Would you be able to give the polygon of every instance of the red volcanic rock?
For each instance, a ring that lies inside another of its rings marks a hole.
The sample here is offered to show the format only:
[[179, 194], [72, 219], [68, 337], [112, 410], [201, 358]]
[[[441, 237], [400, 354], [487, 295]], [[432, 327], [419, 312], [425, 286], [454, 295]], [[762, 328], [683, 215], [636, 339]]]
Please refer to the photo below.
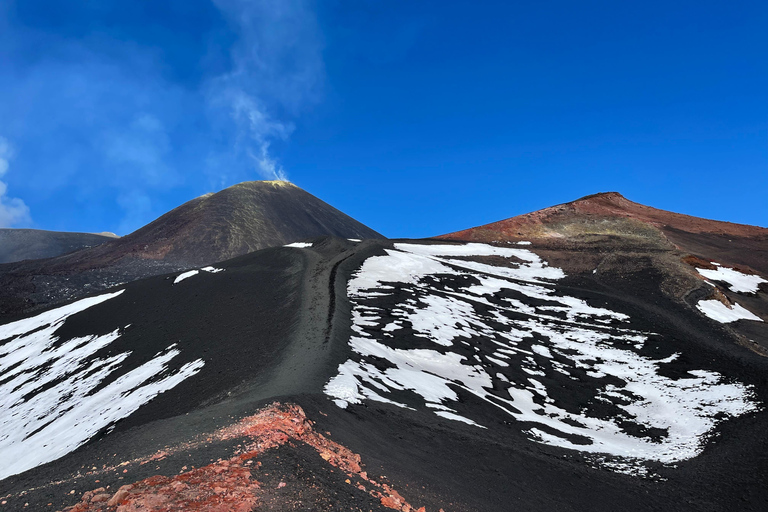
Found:
[[437, 238], [456, 240], [480, 241], [484, 242], [565, 236], [552, 227], [577, 219], [620, 218], [632, 219], [657, 228], [670, 228], [693, 233], [706, 233], [744, 237], [768, 237], [768, 229], [759, 227], [705, 219], [658, 209], [630, 201], [617, 192], [609, 192], [587, 196], [571, 202], [555, 206], [485, 225], [439, 236]]
[[387, 496], [381, 498], [381, 503], [383, 506], [397, 510], [400, 510], [401, 505], [399, 501], [394, 498]]
[[[221, 511], [246, 512], [252, 510], [257, 501], [256, 492], [259, 488], [258, 482], [252, 479], [250, 470], [238, 464], [215, 463], [205, 467], [197, 469], [172, 477], [154, 476], [131, 485], [123, 486], [107, 502], [102, 493], [91, 497], [86, 493], [80, 503], [68, 509], [68, 512], [78, 512], [113, 511], [117, 512], [140, 511], [168, 512], [177, 510], [194, 511]], [[216, 471], [222, 468], [226, 471]]]
[[[314, 431], [312, 423], [299, 406], [291, 404], [282, 405], [275, 403], [256, 414], [207, 436], [207, 442], [227, 440], [245, 440], [244, 448], [230, 459], [220, 461], [170, 477], [157, 475], [122, 487], [111, 497], [101, 488], [85, 493], [79, 504], [68, 508], [65, 512], [164, 512], [179, 511], [248, 512], [256, 509], [262, 487], [254, 477], [260, 463], [252, 464], [254, 458], [290, 441], [302, 442], [314, 448], [324, 460], [357, 481], [346, 480], [362, 491], [367, 488], [356, 482], [365, 480], [370, 486], [369, 495], [381, 500], [383, 506], [404, 512], [413, 512], [413, 508], [396, 490], [369, 477], [361, 468], [361, 460], [358, 454]], [[194, 442], [179, 447], [167, 449], [144, 459], [128, 462], [141, 465], [151, 460], [156, 460], [161, 452], [163, 457], [194, 447]], [[280, 482], [278, 489], [286, 486], [285, 482]]]
[[107, 506], [113, 507], [119, 504], [129, 495], [129, 491], [134, 487], [130, 485], [126, 485], [121, 487], [107, 503]]
[[768, 274], [768, 228], [705, 219], [658, 209], [633, 202], [613, 191], [584, 197], [574, 201], [492, 223], [439, 236], [438, 239], [489, 243], [498, 242], [533, 241], [538, 248], [561, 249], [573, 249], [576, 244], [589, 240], [612, 241], [612, 248], [641, 243], [656, 250], [676, 249], [688, 254], [702, 256], [707, 259], [694, 265], [703, 268], [715, 261], [731, 267], [738, 267], [748, 273]]

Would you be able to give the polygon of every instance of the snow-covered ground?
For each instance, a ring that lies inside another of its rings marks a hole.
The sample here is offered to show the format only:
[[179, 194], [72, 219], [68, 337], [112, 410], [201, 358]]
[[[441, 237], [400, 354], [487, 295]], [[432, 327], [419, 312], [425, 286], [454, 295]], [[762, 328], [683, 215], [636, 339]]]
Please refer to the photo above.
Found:
[[[726, 380], [716, 372], [691, 367], [682, 378], [670, 378], [664, 367], [675, 364], [678, 354], [653, 359], [644, 348], [660, 340], [657, 335], [628, 328], [629, 316], [558, 292], [553, 283], [565, 276], [562, 270], [549, 266], [530, 250], [477, 244], [395, 244], [395, 249], [367, 259], [348, 284], [348, 294], [353, 306], [351, 348], [356, 355], [338, 367], [338, 374], [329, 381], [324, 390], [343, 409], [368, 399], [426, 411], [480, 427], [489, 410], [517, 419], [519, 427], [531, 440], [574, 450], [611, 456], [604, 467], [626, 472], [644, 473], [643, 460], [671, 463], [697, 456], [717, 422], [759, 409], [748, 386]], [[465, 259], [473, 257], [509, 258], [503, 267]], [[466, 396], [485, 406], [482, 415]]]
[[83, 444], [100, 431], [132, 413], [159, 394], [172, 388], [198, 372], [205, 363], [199, 359], [184, 365], [176, 371], [169, 371], [167, 364], [181, 352], [172, 344], [144, 363], [126, 371], [122, 366], [131, 353], [127, 351], [108, 355], [108, 347], [121, 336], [122, 328], [103, 335], [93, 335], [61, 341], [56, 333], [69, 317], [120, 295], [123, 290], [85, 299], [21, 320], [0, 326], [0, 480], [61, 457]]
[[738, 304], [735, 304], [730, 308], [721, 302], [715, 299], [709, 300], [702, 300], [697, 303], [696, 307], [708, 317], [722, 323], [728, 323], [743, 319], [757, 321], [763, 320]]
[[[710, 262], [717, 267], [713, 269], [696, 268], [699, 273], [708, 279], [727, 283], [729, 288], [732, 292], [751, 294], [757, 292], [760, 284], [768, 281], [756, 275], [745, 274], [732, 268], [725, 267], [716, 262]], [[715, 299], [700, 300], [696, 306], [703, 314], [712, 319], [721, 323], [730, 323], [741, 319], [757, 321], [763, 320], [737, 303], [730, 307]], [[713, 283], [705, 281], [712, 286], [717, 287]]]
[[201, 270], [209, 273], [218, 273], [224, 271], [224, 269], [218, 268], [211, 266], [207, 266], [200, 269], [195, 269], [183, 272], [177, 276], [174, 280], [173, 284], [177, 284], [182, 281], [198, 274]]
[[719, 264], [712, 262], [718, 267], [715, 269], [710, 269], [696, 268], [700, 274], [708, 279], [727, 282], [731, 291], [741, 293], [756, 293], [760, 284], [768, 281], [757, 275], [751, 275], [740, 272], [732, 268], [725, 267]]

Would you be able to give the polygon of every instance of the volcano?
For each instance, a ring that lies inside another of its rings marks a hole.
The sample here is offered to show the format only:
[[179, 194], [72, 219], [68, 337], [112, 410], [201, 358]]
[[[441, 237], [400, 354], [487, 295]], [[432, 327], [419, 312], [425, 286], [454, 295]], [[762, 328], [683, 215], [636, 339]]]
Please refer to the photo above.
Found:
[[[612, 285], [616, 280], [629, 279], [631, 275], [652, 276], [660, 290], [675, 300], [685, 302], [720, 319], [757, 318], [764, 321], [749, 323], [727, 322], [729, 331], [741, 344], [768, 355], [768, 304], [763, 293], [757, 294], [758, 289], [768, 291], [765, 279], [768, 274], [768, 228], [704, 219], [657, 209], [630, 201], [617, 192], [590, 195], [574, 201], [486, 225], [438, 236], [442, 240], [492, 242], [504, 244], [532, 243], [537, 252], [572, 275], [580, 275], [587, 279]], [[744, 280], [751, 284], [741, 287], [733, 281]]]
[[256, 181], [242, 183], [213, 194], [208, 194], [189, 201], [129, 235], [92, 247], [48, 259], [0, 265], [0, 316], [16, 314], [36, 307], [81, 296], [85, 293], [140, 278], [214, 263], [261, 249], [324, 235], [359, 239], [384, 237], [378, 233], [289, 182], [281, 181]]
[[[507, 233], [490, 226], [429, 240], [354, 239], [324, 236], [255, 251], [232, 259], [142, 279], [7, 319], [0, 329], [0, 501], [7, 510], [65, 510], [72, 512], [147, 510], [384, 510], [415, 511], [582, 510], [763, 510], [768, 502], [768, 409], [766, 313], [768, 275], [725, 249], [714, 255], [714, 235], [736, 240], [737, 233], [714, 232], [602, 210], [597, 216], [574, 210], [564, 215], [543, 214]], [[700, 245], [681, 245], [666, 235], [674, 229], [701, 240]], [[739, 243], [760, 243], [762, 228], [750, 228]]]
[[721, 259], [728, 264], [746, 266], [764, 273], [768, 273], [768, 228], [704, 219], [654, 208], [630, 201], [616, 191], [590, 195], [571, 202], [489, 224], [440, 236], [441, 239], [485, 242], [500, 241], [534, 240], [555, 245], [562, 245], [568, 241], [584, 243], [592, 239], [603, 241], [608, 237], [631, 239], [643, 239], [648, 242], [656, 238], [662, 243], [667, 242], [682, 250], [716, 259]]

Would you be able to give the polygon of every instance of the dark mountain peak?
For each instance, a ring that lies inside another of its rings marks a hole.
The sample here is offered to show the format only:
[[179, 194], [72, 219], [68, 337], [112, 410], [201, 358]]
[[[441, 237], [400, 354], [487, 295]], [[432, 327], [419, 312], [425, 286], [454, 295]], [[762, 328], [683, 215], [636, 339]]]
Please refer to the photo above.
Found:
[[317, 198], [290, 182], [277, 180], [243, 182], [215, 193], [203, 195], [182, 205], [104, 249], [120, 259], [127, 256], [151, 260], [162, 260], [188, 266], [203, 265], [232, 258], [256, 250], [317, 236], [328, 235], [352, 238], [383, 238], [381, 235]]
[[598, 192], [600, 193], [591, 194], [580, 198], [571, 202], [573, 203], [590, 200], [597, 200], [601, 199], [610, 201], [626, 199], [621, 193], [617, 192]]
[[101, 245], [50, 259], [4, 265], [0, 271], [0, 313], [14, 313], [39, 305], [74, 297], [118, 283], [168, 272], [213, 264], [265, 248], [321, 236], [362, 239], [385, 238], [380, 234], [293, 184], [283, 181], [253, 181], [238, 184], [223, 190], [195, 198], [170, 211], [147, 225], [119, 239], [110, 239]]
[[239, 189], [243, 188], [250, 189], [256, 189], [273, 188], [277, 189], [282, 188], [300, 188], [288, 180], [254, 180], [252, 181], [247, 181], [239, 183], [228, 188], [231, 189]]

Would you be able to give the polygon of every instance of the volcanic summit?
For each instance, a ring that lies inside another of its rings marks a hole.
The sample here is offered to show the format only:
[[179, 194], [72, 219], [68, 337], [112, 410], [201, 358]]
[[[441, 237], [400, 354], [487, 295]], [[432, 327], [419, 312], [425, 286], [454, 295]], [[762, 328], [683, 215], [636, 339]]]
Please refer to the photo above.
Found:
[[119, 283], [172, 271], [207, 265], [239, 256], [257, 250], [324, 235], [360, 239], [379, 239], [383, 236], [302, 189], [286, 181], [253, 181], [238, 184], [214, 194], [206, 194], [185, 203], [129, 235], [52, 258], [0, 265], [0, 315], [17, 313], [36, 306], [78, 296]]

